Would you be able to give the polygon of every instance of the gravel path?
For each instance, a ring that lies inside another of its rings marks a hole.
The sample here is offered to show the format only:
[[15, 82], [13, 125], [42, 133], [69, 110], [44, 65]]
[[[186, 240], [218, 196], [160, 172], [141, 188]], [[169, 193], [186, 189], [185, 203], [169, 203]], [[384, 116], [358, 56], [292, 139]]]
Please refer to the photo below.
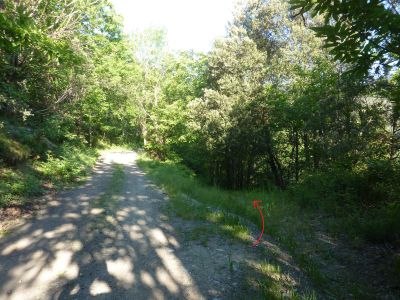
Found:
[[[95, 167], [91, 179], [83, 186], [58, 193], [35, 218], [28, 220], [7, 237], [0, 240], [0, 299], [90, 299], [94, 298], [113, 299], [236, 299], [252, 292], [243, 288], [246, 275], [246, 264], [254, 258], [250, 247], [219, 237], [211, 237], [205, 246], [200, 241], [186, 240], [181, 233], [196, 227], [196, 222], [170, 218], [163, 213], [167, 200], [165, 195], [147, 180], [135, 163], [136, 152], [105, 152]], [[124, 186], [116, 209], [110, 220], [111, 226], [98, 226], [92, 201], [99, 198], [106, 189], [112, 175], [114, 162], [124, 166], [125, 178]]]

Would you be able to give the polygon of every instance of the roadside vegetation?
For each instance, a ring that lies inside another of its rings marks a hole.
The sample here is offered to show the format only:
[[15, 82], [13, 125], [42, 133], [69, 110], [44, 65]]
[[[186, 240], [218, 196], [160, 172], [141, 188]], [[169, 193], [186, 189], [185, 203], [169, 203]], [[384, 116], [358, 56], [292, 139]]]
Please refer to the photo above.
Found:
[[[395, 295], [395, 291], [377, 289], [369, 284], [369, 277], [365, 274], [354, 277], [354, 273], [364, 268], [363, 264], [370, 264], [369, 258], [361, 259], [361, 264], [354, 263], [360, 259], [359, 250], [369, 248], [365, 243], [369, 241], [370, 233], [365, 232], [362, 224], [368, 224], [367, 220], [357, 219], [360, 223], [356, 225], [354, 211], [343, 212], [337, 216], [330, 213], [333, 204], [323, 208], [304, 206], [293, 191], [282, 191], [276, 188], [241, 191], [232, 191], [208, 185], [192, 171], [180, 163], [172, 161], [161, 162], [150, 158], [143, 153], [138, 160], [139, 166], [149, 175], [152, 180], [167, 192], [170, 198], [169, 208], [171, 213], [184, 219], [205, 221], [210, 223], [198, 227], [186, 234], [186, 238], [198, 240], [206, 246], [209, 236], [222, 234], [250, 245], [259, 233], [261, 223], [259, 213], [252, 205], [252, 199], [259, 199], [263, 201], [262, 209], [265, 217], [265, 234], [264, 238], [280, 245], [292, 255], [295, 261], [311, 280], [315, 290], [301, 294], [294, 291], [288, 297], [292, 299], [313, 299], [317, 296], [339, 298], [344, 294], [357, 299], [373, 299], [379, 295]], [[257, 278], [251, 278], [251, 283], [257, 285], [265, 297], [272, 299], [281, 299], [284, 288], [288, 284], [276, 258], [268, 261], [255, 261], [253, 267], [265, 276], [264, 281]], [[375, 268], [385, 268], [388, 275], [387, 280], [391, 282], [397, 282], [398, 274], [398, 259], [394, 256], [384, 264], [374, 263]], [[383, 226], [375, 231], [375, 236], [386, 236], [397, 233]], [[260, 251], [267, 257], [276, 250], [272, 247], [261, 247]], [[396, 222], [397, 220], [384, 220], [380, 222]], [[354, 226], [349, 230], [349, 224]]]
[[54, 153], [48, 151], [46, 161], [24, 161], [19, 163], [15, 166], [8, 166], [3, 163], [0, 167], [0, 207], [17, 206], [23, 206], [31, 203], [31, 200], [47, 191], [60, 189], [81, 181], [84, 179], [97, 159], [98, 150], [80, 146], [63, 145]]
[[31, 1], [33, 0], [13, 1], [0, 1], [0, 92], [0, 209], [12, 206], [24, 206], [35, 197], [50, 189], [57, 189], [83, 179], [97, 158], [97, 150], [111, 144], [123, 144], [137, 141], [136, 110], [129, 95], [135, 94], [134, 90], [141, 84], [139, 66], [130, 49], [130, 41], [123, 36], [121, 22], [108, 1], [66, 1], [62, 3], [51, 0]]

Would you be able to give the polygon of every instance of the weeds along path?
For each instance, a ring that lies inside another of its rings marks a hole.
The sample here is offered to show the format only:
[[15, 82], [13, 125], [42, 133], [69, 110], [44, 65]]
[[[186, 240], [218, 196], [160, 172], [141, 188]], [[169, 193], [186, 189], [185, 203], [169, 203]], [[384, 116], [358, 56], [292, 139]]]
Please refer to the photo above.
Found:
[[[204, 229], [205, 225], [172, 217], [164, 213], [168, 201], [165, 195], [148, 181], [136, 164], [136, 152], [105, 152], [97, 163], [92, 176], [86, 184], [78, 188], [58, 193], [35, 218], [27, 221], [14, 230], [12, 234], [0, 240], [0, 299], [90, 299], [95, 297], [107, 299], [234, 299], [245, 295], [254, 299], [260, 295], [257, 291], [257, 278], [261, 278], [263, 269], [255, 266], [261, 257], [248, 246], [216, 235], [206, 241], [192, 237], [198, 227]], [[296, 268], [282, 258], [282, 268], [288, 271], [277, 270], [266, 262], [263, 267], [272, 275], [267, 284], [279, 293], [289, 295], [299, 287]]]

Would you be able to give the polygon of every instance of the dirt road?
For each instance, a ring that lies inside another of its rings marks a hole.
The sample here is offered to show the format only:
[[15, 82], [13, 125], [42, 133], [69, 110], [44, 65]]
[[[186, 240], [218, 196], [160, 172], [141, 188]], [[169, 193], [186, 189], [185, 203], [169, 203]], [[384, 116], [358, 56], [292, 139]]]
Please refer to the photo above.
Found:
[[[221, 247], [220, 240], [210, 241], [207, 248], [198, 243], [185, 241], [176, 232], [188, 225], [187, 221], [171, 220], [162, 213], [167, 201], [165, 195], [148, 181], [135, 163], [136, 152], [108, 152], [103, 154], [96, 166], [90, 180], [83, 186], [58, 193], [35, 218], [28, 220], [7, 237], [0, 240], [0, 299], [90, 299], [94, 298], [115, 299], [231, 299], [241, 296], [236, 292], [240, 289], [242, 276], [239, 265], [235, 265], [235, 253], [244, 252], [234, 247], [244, 247], [233, 244]], [[92, 202], [102, 196], [110, 182], [114, 163], [123, 165], [125, 176], [117, 207], [110, 219], [111, 226], [98, 226], [96, 212]]]

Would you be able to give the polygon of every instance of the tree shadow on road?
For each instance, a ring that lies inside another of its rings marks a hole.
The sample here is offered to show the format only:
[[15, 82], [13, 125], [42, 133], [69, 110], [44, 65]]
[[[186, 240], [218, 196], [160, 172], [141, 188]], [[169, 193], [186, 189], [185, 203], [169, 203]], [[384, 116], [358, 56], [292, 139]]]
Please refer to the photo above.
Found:
[[127, 177], [124, 188], [118, 195], [108, 195], [112, 197], [119, 197], [119, 207], [113, 212], [108, 212], [103, 220], [98, 221], [99, 216], [93, 213], [93, 200], [103, 195], [112, 174], [112, 164], [103, 162], [97, 165], [92, 179], [85, 185], [77, 189], [63, 192], [48, 202], [48, 208], [36, 218], [17, 229], [14, 234], [0, 241], [0, 298], [23, 299], [41, 298], [62, 299], [116, 298], [145, 299], [203, 298], [189, 273], [174, 253], [180, 246], [170, 225], [162, 220], [158, 207], [164, 199], [161, 193], [147, 186], [142, 173], [132, 164], [124, 166]]
[[[82, 187], [60, 193], [50, 200], [46, 209], [34, 219], [23, 225], [10, 236], [0, 240], [0, 299], [90, 299], [94, 298], [115, 299], [234, 299], [241, 297], [245, 291], [241, 291], [241, 281], [245, 279], [242, 270], [232, 271], [227, 258], [227, 250], [237, 252], [238, 260], [243, 258], [243, 245], [221, 249], [221, 241], [218, 237], [214, 246], [191, 245], [178, 233], [185, 227], [191, 226], [189, 222], [170, 221], [161, 208], [166, 204], [166, 197], [148, 181], [133, 161], [125, 161], [123, 157], [126, 153], [98, 163], [90, 180]], [[115, 188], [113, 180], [113, 162], [123, 163], [125, 177], [121, 188]], [[97, 198], [106, 203], [118, 203], [102, 209], [96, 206]]]

